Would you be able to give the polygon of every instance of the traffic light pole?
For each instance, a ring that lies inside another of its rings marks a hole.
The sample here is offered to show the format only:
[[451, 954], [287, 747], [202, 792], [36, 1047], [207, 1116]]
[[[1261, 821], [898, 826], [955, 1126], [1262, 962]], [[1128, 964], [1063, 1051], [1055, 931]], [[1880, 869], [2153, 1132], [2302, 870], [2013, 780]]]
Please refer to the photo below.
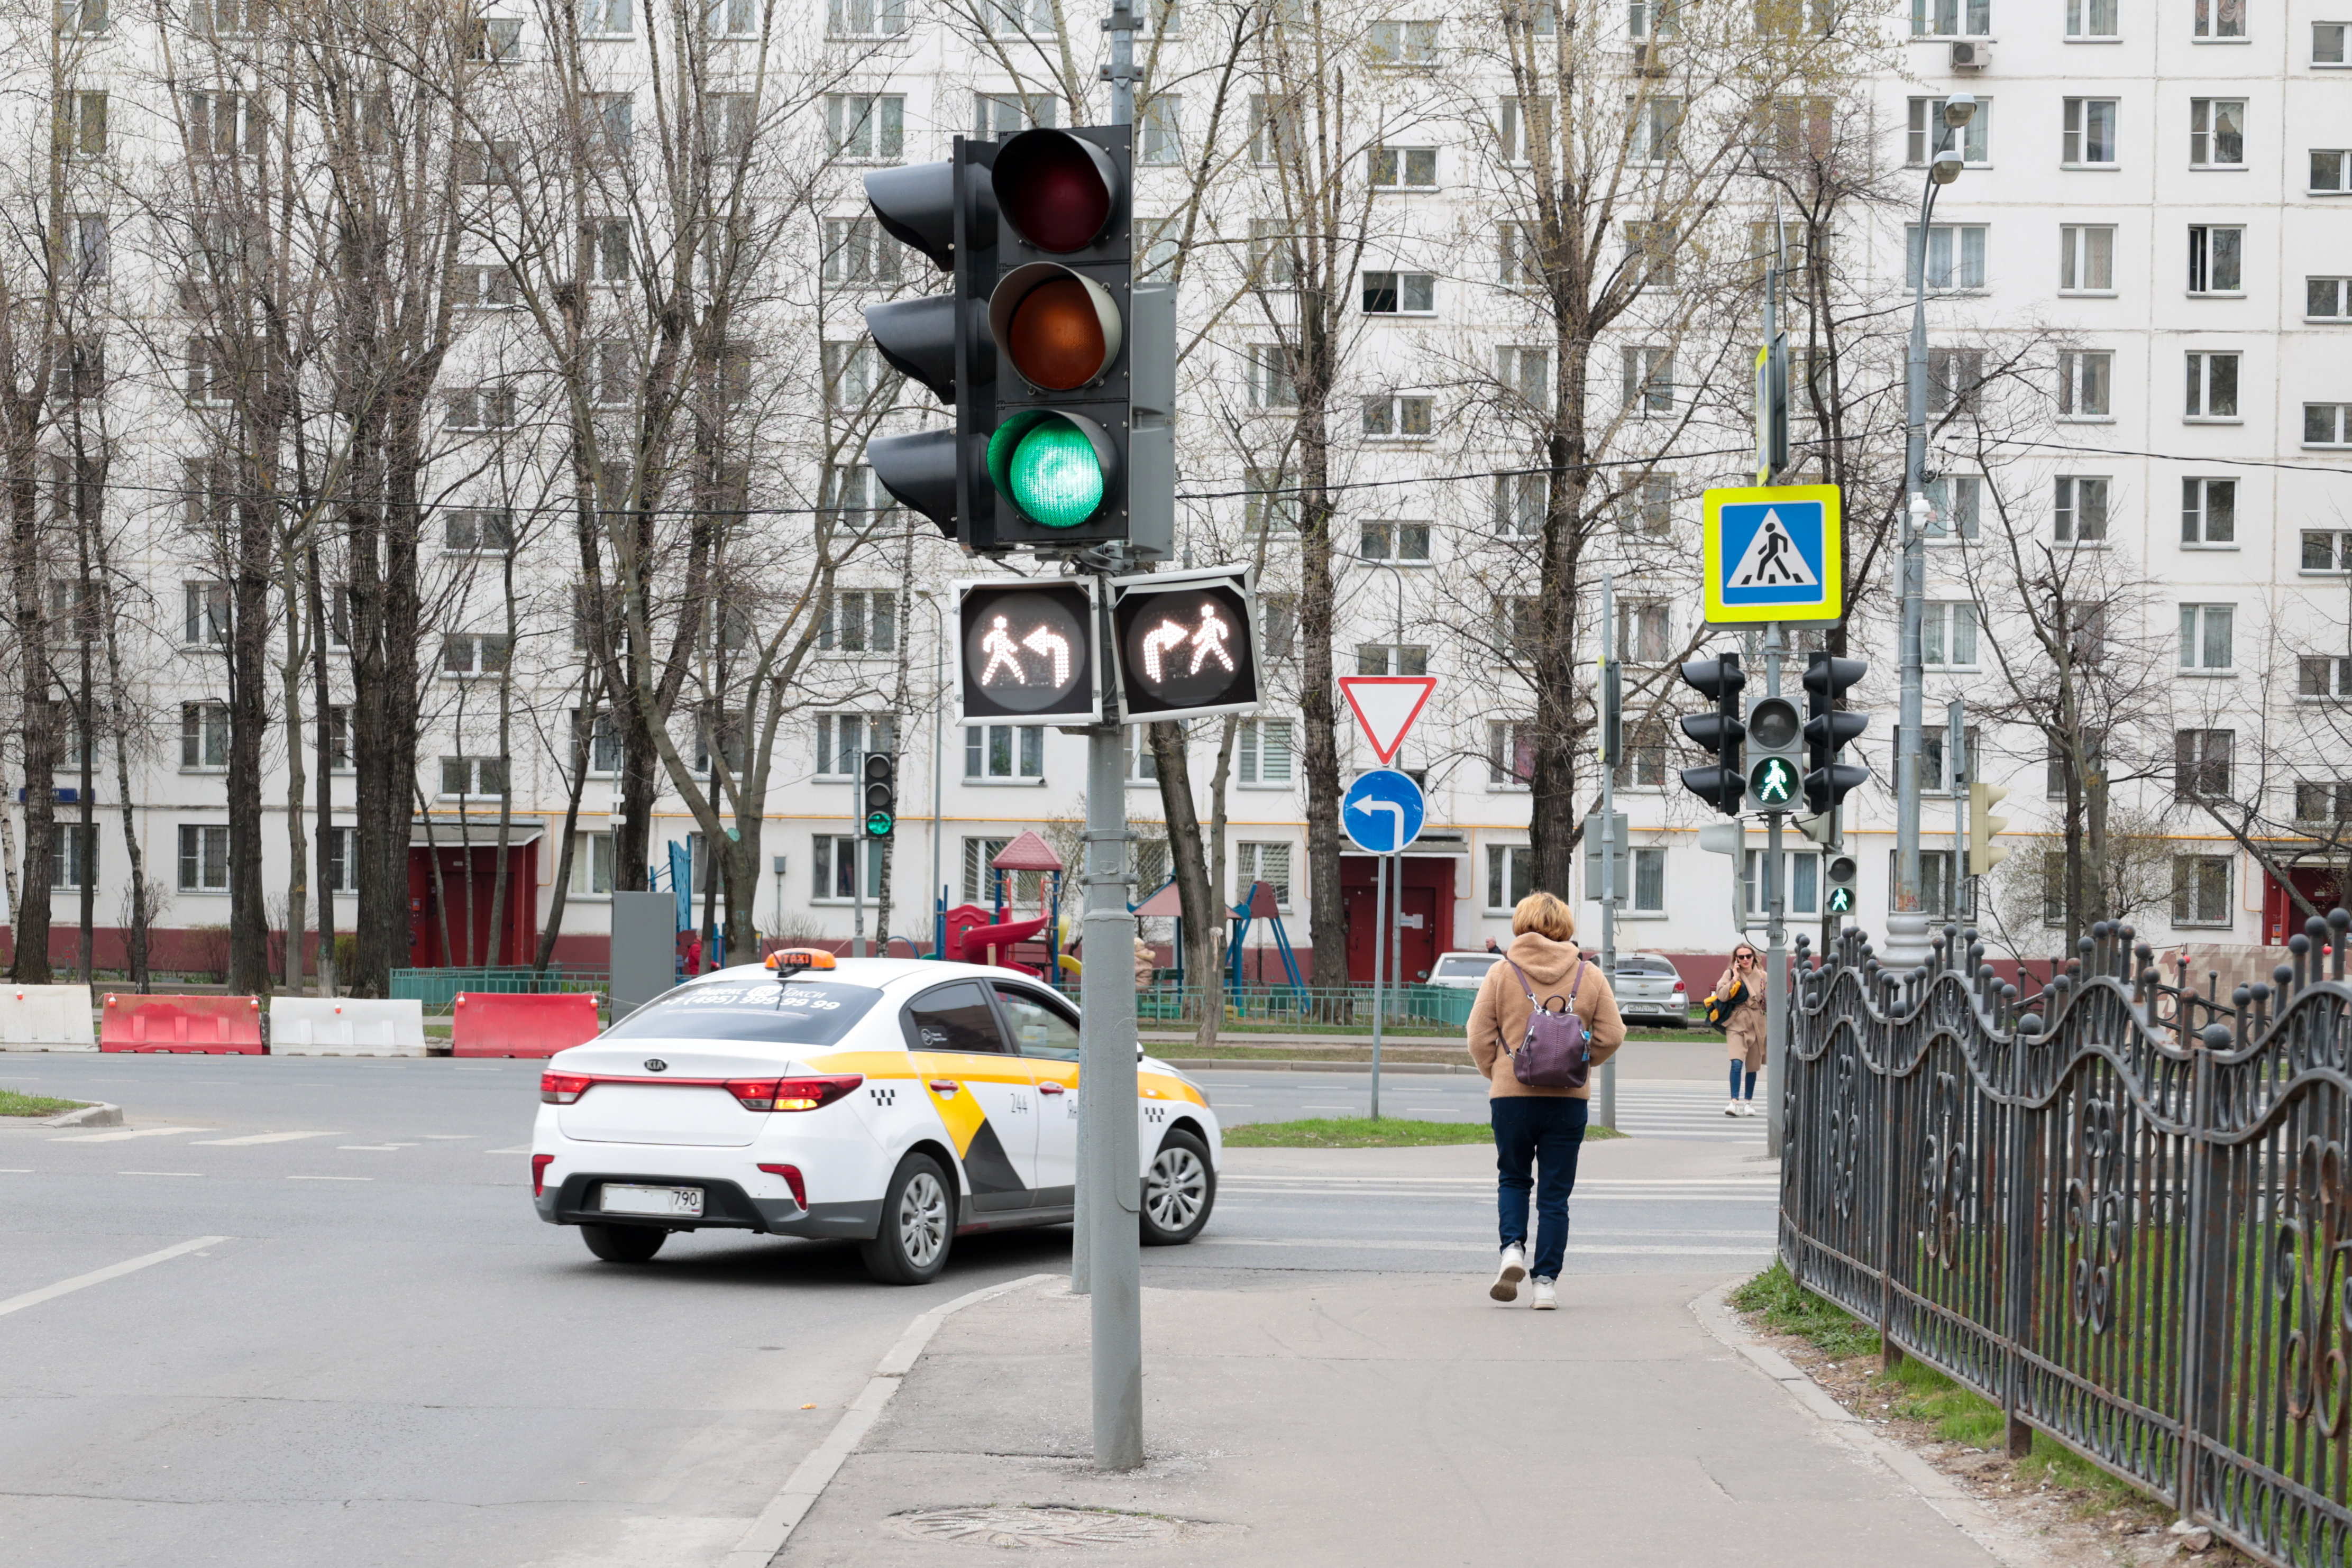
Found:
[[851, 840], [853, 846], [853, 936], [850, 948], [850, 956], [861, 956], [859, 949], [865, 939], [865, 894], [868, 844], [863, 819], [864, 765], [866, 753], [858, 752], [858, 768], [853, 779], [853, 816]]
[[[1611, 728], [1610, 715], [1604, 712], [1601, 726], [1604, 743], [1601, 774], [1601, 968], [1613, 986], [1616, 975], [1615, 954], [1616, 862], [1621, 850], [1614, 841], [1613, 779], [1622, 732]], [[1613, 574], [1604, 572], [1601, 592], [1601, 623], [1604, 662], [1601, 679], [1602, 701], [1606, 705], [1612, 685], [1607, 660], [1613, 657]], [[1616, 1128], [1615, 1061], [1613, 1056], [1600, 1065], [1594, 1111], [1598, 1125]]]
[[[1766, 1068], [1768, 1157], [1780, 1156], [1785, 1138], [1784, 1099], [1780, 1080], [1787, 1075], [1787, 967], [1783, 856], [1783, 835], [1788, 813], [1777, 810], [1769, 814], [1764, 876], [1768, 944], [1765, 990], [1768, 1050]], [[1780, 622], [1768, 623], [1765, 635], [1766, 696], [1780, 695], [1784, 639]]]

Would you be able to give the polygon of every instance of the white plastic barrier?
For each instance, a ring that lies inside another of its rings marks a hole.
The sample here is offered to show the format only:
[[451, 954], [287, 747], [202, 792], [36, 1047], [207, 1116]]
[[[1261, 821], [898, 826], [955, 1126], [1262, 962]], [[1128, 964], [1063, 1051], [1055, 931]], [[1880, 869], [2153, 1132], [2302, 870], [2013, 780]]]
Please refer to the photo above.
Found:
[[0, 982], [0, 1048], [96, 1051], [92, 991], [88, 985], [18, 985]]
[[278, 997], [271, 1000], [269, 1050], [272, 1055], [421, 1056], [426, 1054], [422, 1004], [418, 999], [376, 999]]

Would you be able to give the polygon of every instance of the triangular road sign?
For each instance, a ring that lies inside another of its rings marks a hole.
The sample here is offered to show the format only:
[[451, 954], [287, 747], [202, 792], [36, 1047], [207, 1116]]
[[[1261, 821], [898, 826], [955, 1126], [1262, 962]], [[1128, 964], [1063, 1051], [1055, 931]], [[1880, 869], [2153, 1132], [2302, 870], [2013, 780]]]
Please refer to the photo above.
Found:
[[1819, 580], [1797, 547], [1776, 510], [1769, 509], [1731, 572], [1727, 586], [1736, 588], [1779, 586], [1818, 586]]
[[1382, 765], [1391, 762], [1437, 684], [1436, 676], [1341, 676], [1337, 682], [1374, 753]]

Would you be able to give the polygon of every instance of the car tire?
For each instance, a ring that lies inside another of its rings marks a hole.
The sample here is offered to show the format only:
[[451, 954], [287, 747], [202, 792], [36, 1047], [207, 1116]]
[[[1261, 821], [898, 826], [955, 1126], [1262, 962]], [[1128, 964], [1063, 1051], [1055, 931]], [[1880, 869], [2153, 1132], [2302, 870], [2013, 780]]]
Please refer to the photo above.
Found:
[[1217, 1178], [1205, 1144], [1191, 1132], [1179, 1128], [1167, 1134], [1144, 1176], [1140, 1216], [1140, 1239], [1144, 1246], [1171, 1246], [1190, 1243], [1203, 1228], [1214, 1206]]
[[650, 1261], [665, 1244], [668, 1231], [658, 1227], [594, 1223], [583, 1223], [579, 1228], [583, 1241], [595, 1257], [608, 1262], [642, 1264]]
[[912, 1153], [900, 1162], [886, 1188], [877, 1236], [861, 1245], [866, 1270], [879, 1282], [907, 1285], [927, 1283], [942, 1273], [951, 1249], [955, 1227], [955, 1189], [951, 1180], [932, 1156]]

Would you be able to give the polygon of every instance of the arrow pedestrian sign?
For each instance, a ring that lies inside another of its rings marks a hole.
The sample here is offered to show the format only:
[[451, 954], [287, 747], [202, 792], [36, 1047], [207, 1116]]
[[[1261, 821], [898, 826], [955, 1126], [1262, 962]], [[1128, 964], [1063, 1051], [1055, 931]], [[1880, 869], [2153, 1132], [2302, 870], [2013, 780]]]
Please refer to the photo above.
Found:
[[1703, 517], [1705, 620], [1714, 624], [1841, 620], [1843, 613], [1842, 532], [1839, 488], [1833, 485], [1715, 489], [1705, 492]]
[[1793, 804], [1798, 779], [1796, 771], [1784, 758], [1771, 757], [1759, 761], [1750, 772], [1748, 779], [1749, 797], [1767, 809], [1784, 808]]
[[1433, 693], [1437, 678], [1429, 676], [1342, 676], [1337, 682], [1377, 758], [1384, 765], [1392, 761], [1403, 739]]
[[1400, 852], [1416, 840], [1425, 821], [1425, 800], [1420, 787], [1405, 773], [1386, 769], [1363, 774], [1349, 788], [1343, 799], [1341, 822], [1349, 837], [1360, 849], [1381, 855]]

